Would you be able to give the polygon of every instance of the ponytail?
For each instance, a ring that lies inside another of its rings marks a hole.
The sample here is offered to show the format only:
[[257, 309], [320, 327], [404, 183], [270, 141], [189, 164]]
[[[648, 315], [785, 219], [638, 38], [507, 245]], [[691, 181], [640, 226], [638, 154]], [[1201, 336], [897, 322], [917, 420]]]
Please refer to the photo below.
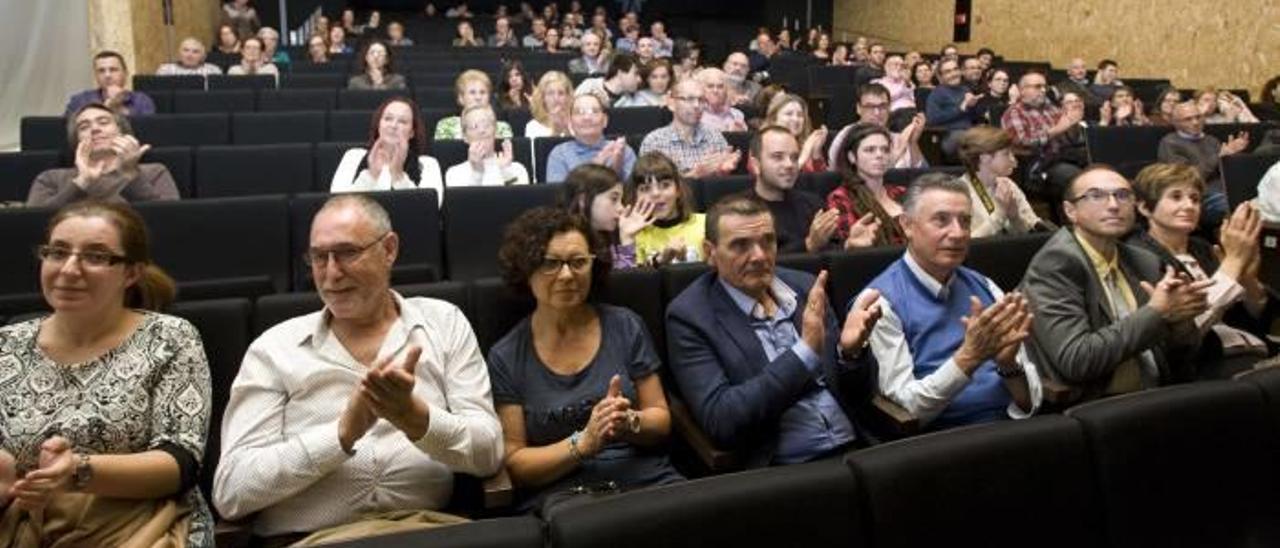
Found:
[[142, 269], [138, 281], [125, 291], [125, 307], [154, 311], [162, 311], [175, 301], [177, 290], [175, 281], [161, 268], [151, 263], [139, 265]]

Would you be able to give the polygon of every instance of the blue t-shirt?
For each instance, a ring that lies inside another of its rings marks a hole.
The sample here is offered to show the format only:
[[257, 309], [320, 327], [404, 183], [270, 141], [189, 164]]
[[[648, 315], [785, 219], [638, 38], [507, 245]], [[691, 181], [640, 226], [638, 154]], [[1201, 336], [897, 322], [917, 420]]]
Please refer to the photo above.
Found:
[[[623, 394], [638, 406], [634, 381], [657, 373], [661, 365], [642, 320], [629, 309], [600, 304], [595, 306], [600, 321], [601, 339], [599, 348], [587, 367], [573, 375], [559, 375], [541, 362], [534, 347], [530, 318], [521, 321], [491, 349], [487, 357], [495, 405], [513, 404], [522, 406], [525, 420], [526, 443], [531, 447], [556, 443], [585, 427], [596, 403], [605, 396], [611, 376], [621, 375]], [[623, 489], [674, 482], [682, 479], [670, 464], [664, 447], [639, 447], [621, 441], [606, 445], [594, 458], [587, 459], [575, 471], [536, 491], [517, 490], [517, 505], [524, 511], [536, 508], [547, 494], [579, 486], [612, 481]]]

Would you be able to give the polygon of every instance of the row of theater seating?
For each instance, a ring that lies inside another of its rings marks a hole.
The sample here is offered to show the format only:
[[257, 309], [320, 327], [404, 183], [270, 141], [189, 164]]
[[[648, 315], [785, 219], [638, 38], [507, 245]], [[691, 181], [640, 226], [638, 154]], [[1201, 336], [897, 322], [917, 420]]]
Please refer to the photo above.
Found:
[[[300, 260], [307, 246], [311, 218], [329, 194], [302, 194], [141, 203], [135, 205], [149, 225], [154, 259], [178, 281], [181, 299], [260, 295], [310, 289], [310, 271]], [[468, 280], [496, 274], [496, 258], [504, 226], [528, 208], [556, 203], [562, 189], [557, 184], [494, 188], [472, 187], [450, 189], [441, 212], [435, 191], [424, 190], [371, 193], [387, 210], [402, 242], [400, 260], [394, 276], [401, 284], [441, 279]], [[31, 250], [41, 240], [51, 210], [40, 208], [0, 208], [0, 261], [7, 266], [0, 270], [0, 313], [41, 308], [37, 274], [39, 264]], [[727, 194], [747, 189], [752, 181], [744, 175], [690, 181], [698, 211]], [[829, 192], [839, 182], [834, 174], [803, 175], [798, 186], [816, 193]], [[894, 171], [895, 182], [904, 184], [923, 171]]]
[[421, 532], [395, 534], [348, 542], [337, 546], [381, 548], [416, 546], [486, 548], [609, 546], [615, 548], [738, 546], [851, 546], [875, 548], [950, 546], [1077, 548], [1082, 547], [1148, 548], [1193, 547], [1247, 548], [1280, 545], [1279, 474], [1274, 464], [1280, 457], [1280, 370], [1270, 368], [1236, 380], [1160, 389], [1080, 406], [1061, 416], [1046, 416], [1015, 422], [958, 429], [887, 444], [851, 453], [842, 459], [717, 476], [674, 485], [582, 501], [540, 520], [533, 517], [505, 517]]
[[[1090, 161], [1094, 163], [1104, 163], [1112, 166], [1122, 173], [1131, 178], [1144, 166], [1156, 162], [1160, 141], [1175, 130], [1169, 126], [1110, 127], [1089, 126], [1084, 133]], [[1255, 124], [1213, 124], [1204, 126], [1205, 133], [1214, 136], [1223, 142], [1239, 132], [1248, 133], [1250, 144], [1246, 151], [1251, 151], [1259, 145], [1268, 131], [1280, 128], [1280, 123], [1269, 123]]]
[[[440, 530], [366, 540], [349, 546], [595, 546], [606, 542], [626, 546], [818, 545], [927, 546], [948, 542], [966, 546], [1023, 546], [1030, 540], [1042, 546], [1271, 546], [1277, 543], [1280, 476], [1274, 465], [1280, 452], [1280, 370], [1272, 369], [1235, 382], [1218, 382], [1163, 389], [1086, 404], [1058, 416], [952, 430], [860, 450], [839, 460], [726, 475], [594, 500], [588, 497], [541, 520], [528, 517], [491, 519]], [[278, 321], [320, 309], [315, 294], [287, 294], [260, 298], [181, 302], [170, 311], [193, 322], [201, 334], [211, 365], [215, 409], [201, 485], [207, 490], [218, 459], [221, 416], [244, 350], [252, 339]], [[442, 298], [464, 309], [484, 351], [532, 308], [527, 298], [516, 297], [492, 277], [467, 284], [453, 282], [397, 287], [404, 295]], [[688, 265], [656, 271], [637, 270], [614, 273], [600, 300], [640, 312], [661, 349], [663, 306], [706, 267]], [[829, 256], [833, 300], [849, 295], [901, 250]], [[1010, 276], [1025, 267], [1026, 253], [992, 254], [987, 260]], [[1043, 238], [1021, 238], [1012, 249], [1033, 253]], [[812, 271], [819, 266], [804, 256], [788, 265]]]
[[[217, 112], [198, 114], [162, 114], [132, 117], [131, 124], [139, 140], [152, 146], [249, 145], [284, 143], [343, 142], [364, 142], [369, 138], [373, 109], [396, 93], [383, 91], [349, 92], [343, 90], [337, 94], [362, 95], [366, 110], [328, 110], [269, 112]], [[606, 133], [610, 135], [637, 135], [637, 144], [649, 132], [671, 122], [671, 112], [663, 107], [631, 107], [610, 110]], [[22, 150], [64, 150], [68, 147], [66, 118], [54, 116], [28, 116], [21, 119], [20, 137]], [[521, 136], [531, 116], [527, 109], [498, 109], [498, 118], [508, 122], [517, 136]], [[433, 132], [437, 121], [459, 113], [456, 107], [422, 108], [420, 113], [428, 134]], [[217, 103], [219, 94], [213, 94], [210, 100]], [[335, 92], [325, 91], [317, 95], [324, 96]]]
[[[201, 333], [210, 362], [215, 403], [210, 443], [206, 454], [205, 487], [211, 478], [218, 454], [217, 434], [229, 389], [249, 342], [272, 326], [286, 319], [318, 310], [322, 304], [316, 293], [299, 292], [260, 296], [253, 300], [243, 297], [181, 300], [169, 311], [193, 322]], [[403, 283], [403, 273], [417, 269], [426, 258], [421, 249], [402, 251], [393, 280], [403, 295], [440, 298], [458, 306], [470, 320], [481, 349], [486, 351], [534, 308], [531, 298], [511, 292], [500, 278], [491, 277], [492, 272], [477, 273], [470, 282]], [[698, 276], [707, 271], [706, 264], [687, 264], [656, 269], [632, 269], [612, 272], [598, 299], [634, 310], [644, 321], [660, 354], [665, 356], [665, 325], [663, 316], [666, 305]], [[845, 253], [782, 256], [781, 265], [814, 273], [824, 268], [830, 269], [829, 295], [832, 306], [840, 309], [879, 272], [903, 254], [900, 246]], [[969, 262], [1005, 287], [1016, 286], [1028, 261], [1048, 237], [1041, 234], [1000, 240], [988, 240], [975, 245]], [[234, 262], [227, 259], [229, 252], [206, 245], [199, 254], [204, 268], [227, 270], [225, 263], [252, 263], [279, 247], [269, 235], [253, 235], [254, 227], [223, 232], [212, 238], [237, 242], [226, 247], [246, 247]], [[186, 240], [189, 247], [200, 245], [186, 237], [200, 232], [204, 223], [198, 222], [186, 232], [172, 235], [156, 233], [157, 240]], [[1, 314], [20, 320], [33, 314], [32, 308], [0, 309]], [[293, 210], [313, 211], [321, 202], [301, 199], [291, 204]], [[246, 284], [260, 281], [247, 275], [230, 281]], [[156, 211], [142, 211], [150, 223], [159, 219]], [[285, 212], [274, 212], [273, 223], [282, 225]], [[261, 218], [273, 213], [265, 210], [254, 212]], [[412, 233], [404, 238], [406, 246], [414, 241]], [[389, 204], [429, 207], [428, 203], [414, 204]], [[282, 249], [277, 260], [288, 262]], [[306, 228], [294, 226], [295, 232]]]

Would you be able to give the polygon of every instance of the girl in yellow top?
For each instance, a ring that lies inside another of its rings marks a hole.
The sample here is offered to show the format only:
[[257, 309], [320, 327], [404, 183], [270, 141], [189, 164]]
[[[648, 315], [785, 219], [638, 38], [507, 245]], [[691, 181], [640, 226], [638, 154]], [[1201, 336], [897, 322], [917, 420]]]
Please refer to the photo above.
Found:
[[642, 156], [637, 160], [625, 190], [624, 200], [628, 203], [647, 201], [653, 205], [654, 222], [637, 233], [635, 237], [636, 259], [637, 265], [660, 265], [674, 263], [702, 261], [703, 257], [702, 247], [705, 231], [705, 214], [693, 212], [694, 204], [691, 190], [681, 177], [678, 169], [672, 160], [660, 152], [652, 152]]

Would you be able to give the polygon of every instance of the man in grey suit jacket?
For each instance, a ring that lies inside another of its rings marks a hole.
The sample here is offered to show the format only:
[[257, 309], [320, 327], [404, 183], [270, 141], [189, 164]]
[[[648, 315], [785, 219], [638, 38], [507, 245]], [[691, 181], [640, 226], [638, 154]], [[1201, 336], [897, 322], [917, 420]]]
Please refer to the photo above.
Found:
[[1200, 341], [1192, 319], [1207, 308], [1206, 291], [1210, 281], [1195, 282], [1177, 276], [1170, 268], [1161, 274], [1161, 263], [1153, 253], [1125, 244], [1121, 238], [1133, 228], [1135, 196], [1129, 182], [1111, 169], [1094, 167], [1077, 176], [1067, 190], [1063, 208], [1072, 226], [1059, 230], [1032, 259], [1022, 284], [1034, 312], [1031, 349], [1034, 362], [1047, 370], [1041, 372], [1086, 399], [1133, 391], [1194, 378], [1194, 364], [1189, 360]]

